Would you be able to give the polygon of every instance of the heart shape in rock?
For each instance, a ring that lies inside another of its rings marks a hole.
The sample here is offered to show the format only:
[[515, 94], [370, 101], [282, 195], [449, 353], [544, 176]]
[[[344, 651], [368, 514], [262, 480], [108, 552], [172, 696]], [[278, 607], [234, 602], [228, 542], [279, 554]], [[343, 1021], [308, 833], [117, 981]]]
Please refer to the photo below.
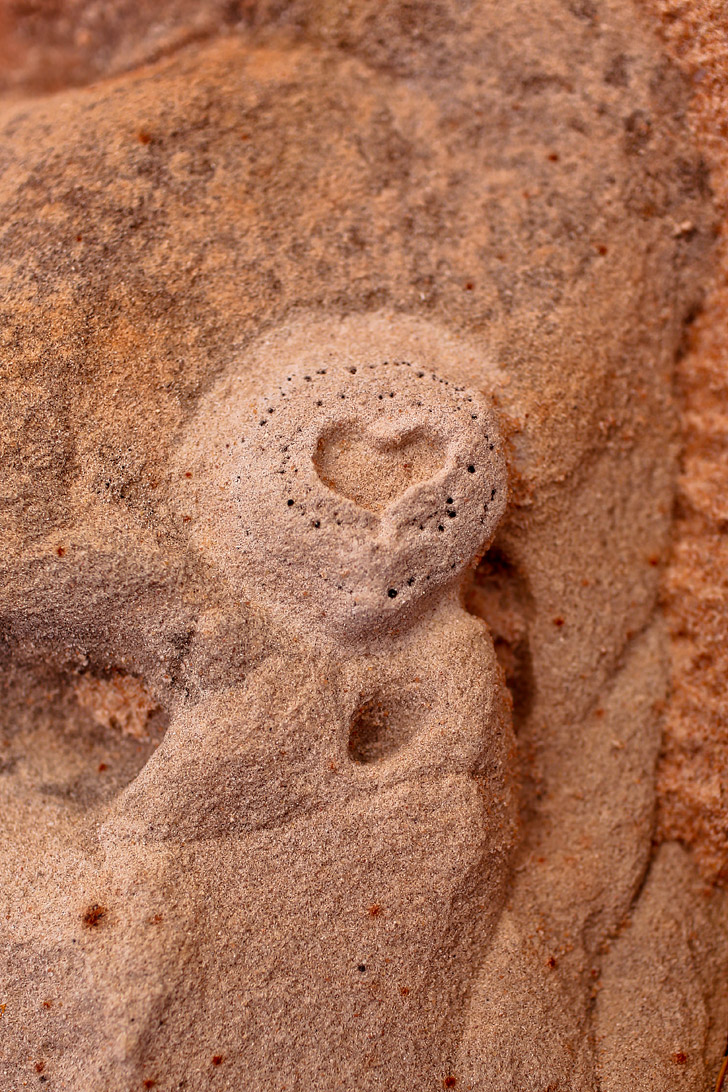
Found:
[[351, 500], [360, 507], [379, 515], [413, 484], [430, 480], [443, 465], [445, 458], [445, 445], [439, 437], [420, 426], [396, 436], [387, 436], [363, 430], [355, 424], [337, 426], [320, 437], [313, 458], [314, 465], [321, 481], [330, 489]]

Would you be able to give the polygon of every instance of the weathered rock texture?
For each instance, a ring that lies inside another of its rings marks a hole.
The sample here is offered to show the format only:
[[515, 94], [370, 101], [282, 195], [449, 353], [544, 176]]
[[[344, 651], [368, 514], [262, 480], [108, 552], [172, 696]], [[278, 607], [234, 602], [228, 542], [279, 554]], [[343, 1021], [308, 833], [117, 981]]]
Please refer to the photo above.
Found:
[[[155, 60], [159, 36], [150, 22], [125, 53], [91, 48], [71, 74], [47, 73], [49, 88], [115, 71], [115, 78], [41, 99], [7, 100], [0, 121], [2, 237], [2, 530], [0, 613], [3, 635], [3, 950], [0, 1076], [12, 1091], [37, 1080], [62, 1089], [437, 1089], [534, 1092], [704, 1087], [723, 1045], [725, 957], [717, 895], [699, 902], [691, 858], [672, 844], [653, 857], [655, 771], [668, 678], [668, 644], [656, 606], [661, 564], [669, 548], [677, 448], [672, 375], [709, 266], [714, 220], [705, 169], [685, 124], [686, 87], [629, 2], [497, 4], [264, 4], [226, 11], [239, 30]], [[42, 49], [7, 72], [10, 92], [42, 86]], [[166, 34], [190, 17], [183, 6], [159, 15]], [[506, 455], [510, 497], [492, 547], [474, 570], [502, 514]], [[141, 56], [154, 64], [121, 74]]]
[[721, 221], [718, 261], [703, 311], [694, 324], [690, 351], [679, 360], [677, 375], [683, 407], [683, 446], [675, 530], [675, 544], [666, 582], [666, 606], [672, 641], [672, 693], [665, 729], [664, 756], [660, 771], [661, 833], [665, 838], [678, 838], [694, 848], [706, 878], [728, 880], [728, 730], [728, 625], [726, 577], [728, 570], [726, 487], [728, 480], [728, 388], [726, 384], [728, 353], [725, 225], [728, 171], [726, 151], [728, 21], [723, 5], [709, 2], [682, 6], [661, 2], [651, 4], [660, 18], [658, 24], [673, 54], [693, 79], [690, 121], [711, 168]]

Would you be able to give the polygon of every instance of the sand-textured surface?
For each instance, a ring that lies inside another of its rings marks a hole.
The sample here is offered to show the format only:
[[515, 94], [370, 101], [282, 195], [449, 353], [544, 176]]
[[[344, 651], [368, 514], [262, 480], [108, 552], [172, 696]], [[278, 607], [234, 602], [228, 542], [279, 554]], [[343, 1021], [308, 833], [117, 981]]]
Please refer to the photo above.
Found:
[[728, 657], [726, 635], [728, 627], [726, 574], [728, 570], [726, 487], [728, 480], [728, 348], [726, 316], [728, 312], [726, 225], [728, 194], [728, 159], [726, 152], [728, 21], [724, 5], [709, 0], [685, 6], [655, 0], [649, 4], [670, 53], [691, 78], [692, 90], [689, 119], [709, 167], [721, 220], [716, 267], [704, 307], [693, 327], [689, 350], [678, 362], [677, 375], [683, 410], [683, 446], [673, 553], [666, 580], [666, 610], [671, 633], [672, 659], [672, 694], [665, 730], [664, 755], [660, 770], [661, 831], [664, 838], [677, 838], [694, 848], [706, 879], [728, 881], [728, 809], [725, 786], [728, 782]]
[[[48, 20], [8, 8], [9, 34], [35, 42], [7, 68], [0, 127], [2, 335], [0, 623], [3, 631], [0, 1084], [12, 1092], [39, 1082], [68, 1092], [228, 1088], [271, 1092], [457, 1088], [480, 1092], [703, 1091], [719, 1057], [727, 1004], [721, 896], [698, 880], [690, 854], [671, 844], [655, 855], [656, 769], [670, 676], [670, 645], [657, 598], [669, 548], [679, 445], [673, 377], [715, 257], [715, 211], [705, 165], [686, 120], [690, 89], [628, 0], [479, 3], [299, 3], [206, 7], [194, 31], [186, 4], [98, 15], [93, 4], [62, 7]], [[88, 31], [69, 44], [70, 16]]]

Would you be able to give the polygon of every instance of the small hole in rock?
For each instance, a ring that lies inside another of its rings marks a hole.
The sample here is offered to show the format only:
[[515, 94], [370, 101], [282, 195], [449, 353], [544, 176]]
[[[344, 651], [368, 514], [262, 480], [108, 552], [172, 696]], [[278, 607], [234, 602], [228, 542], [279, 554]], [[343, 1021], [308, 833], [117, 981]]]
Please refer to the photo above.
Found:
[[404, 690], [396, 694], [374, 697], [361, 705], [351, 719], [348, 744], [349, 758], [356, 764], [369, 765], [378, 763], [390, 758], [405, 746], [427, 719], [428, 710], [420, 693], [415, 699]]
[[388, 597], [392, 599], [394, 599], [397, 595], [398, 594], [396, 589], [392, 588], [390, 588], [387, 593]]
[[518, 728], [530, 711], [534, 687], [532, 661], [529, 638], [529, 623], [532, 599], [525, 577], [500, 548], [494, 546], [484, 557], [473, 574], [464, 596], [465, 607], [472, 614], [483, 619], [491, 632], [497, 657], [505, 673], [507, 685], [512, 694], [514, 727]]

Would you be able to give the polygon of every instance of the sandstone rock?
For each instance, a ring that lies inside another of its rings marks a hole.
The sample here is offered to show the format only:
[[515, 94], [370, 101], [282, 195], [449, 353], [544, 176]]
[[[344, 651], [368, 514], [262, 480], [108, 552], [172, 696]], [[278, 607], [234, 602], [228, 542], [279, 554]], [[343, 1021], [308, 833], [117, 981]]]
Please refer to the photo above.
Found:
[[[684, 974], [637, 982], [652, 929], [678, 945], [693, 911], [689, 895], [667, 913], [662, 870], [640, 891], [650, 866], [667, 647], [657, 608], [659, 564], [668, 549], [676, 458], [672, 372], [709, 263], [713, 218], [704, 168], [684, 124], [685, 85], [628, 3], [509, 2], [476, 6], [361, 4], [347, 14], [327, 4], [256, 8], [239, 31], [176, 52], [88, 87], [5, 104], [0, 122], [3, 224], [3, 502], [0, 603], [5, 681], [2, 869], [5, 931], [0, 1074], [11, 1091], [40, 1075], [62, 1088], [436, 1089], [519, 1090], [651, 1087], [650, 1043], [663, 1041], [655, 990], [665, 990], [691, 1041], [682, 1086], [704, 1088], [723, 991], [713, 986], [722, 948]], [[108, 715], [110, 685], [150, 715], [148, 732], [121, 732]], [[692, 866], [678, 853], [669, 871], [689, 891]], [[636, 903], [636, 948], [617, 935]], [[626, 1020], [630, 1051], [614, 1057]]]

